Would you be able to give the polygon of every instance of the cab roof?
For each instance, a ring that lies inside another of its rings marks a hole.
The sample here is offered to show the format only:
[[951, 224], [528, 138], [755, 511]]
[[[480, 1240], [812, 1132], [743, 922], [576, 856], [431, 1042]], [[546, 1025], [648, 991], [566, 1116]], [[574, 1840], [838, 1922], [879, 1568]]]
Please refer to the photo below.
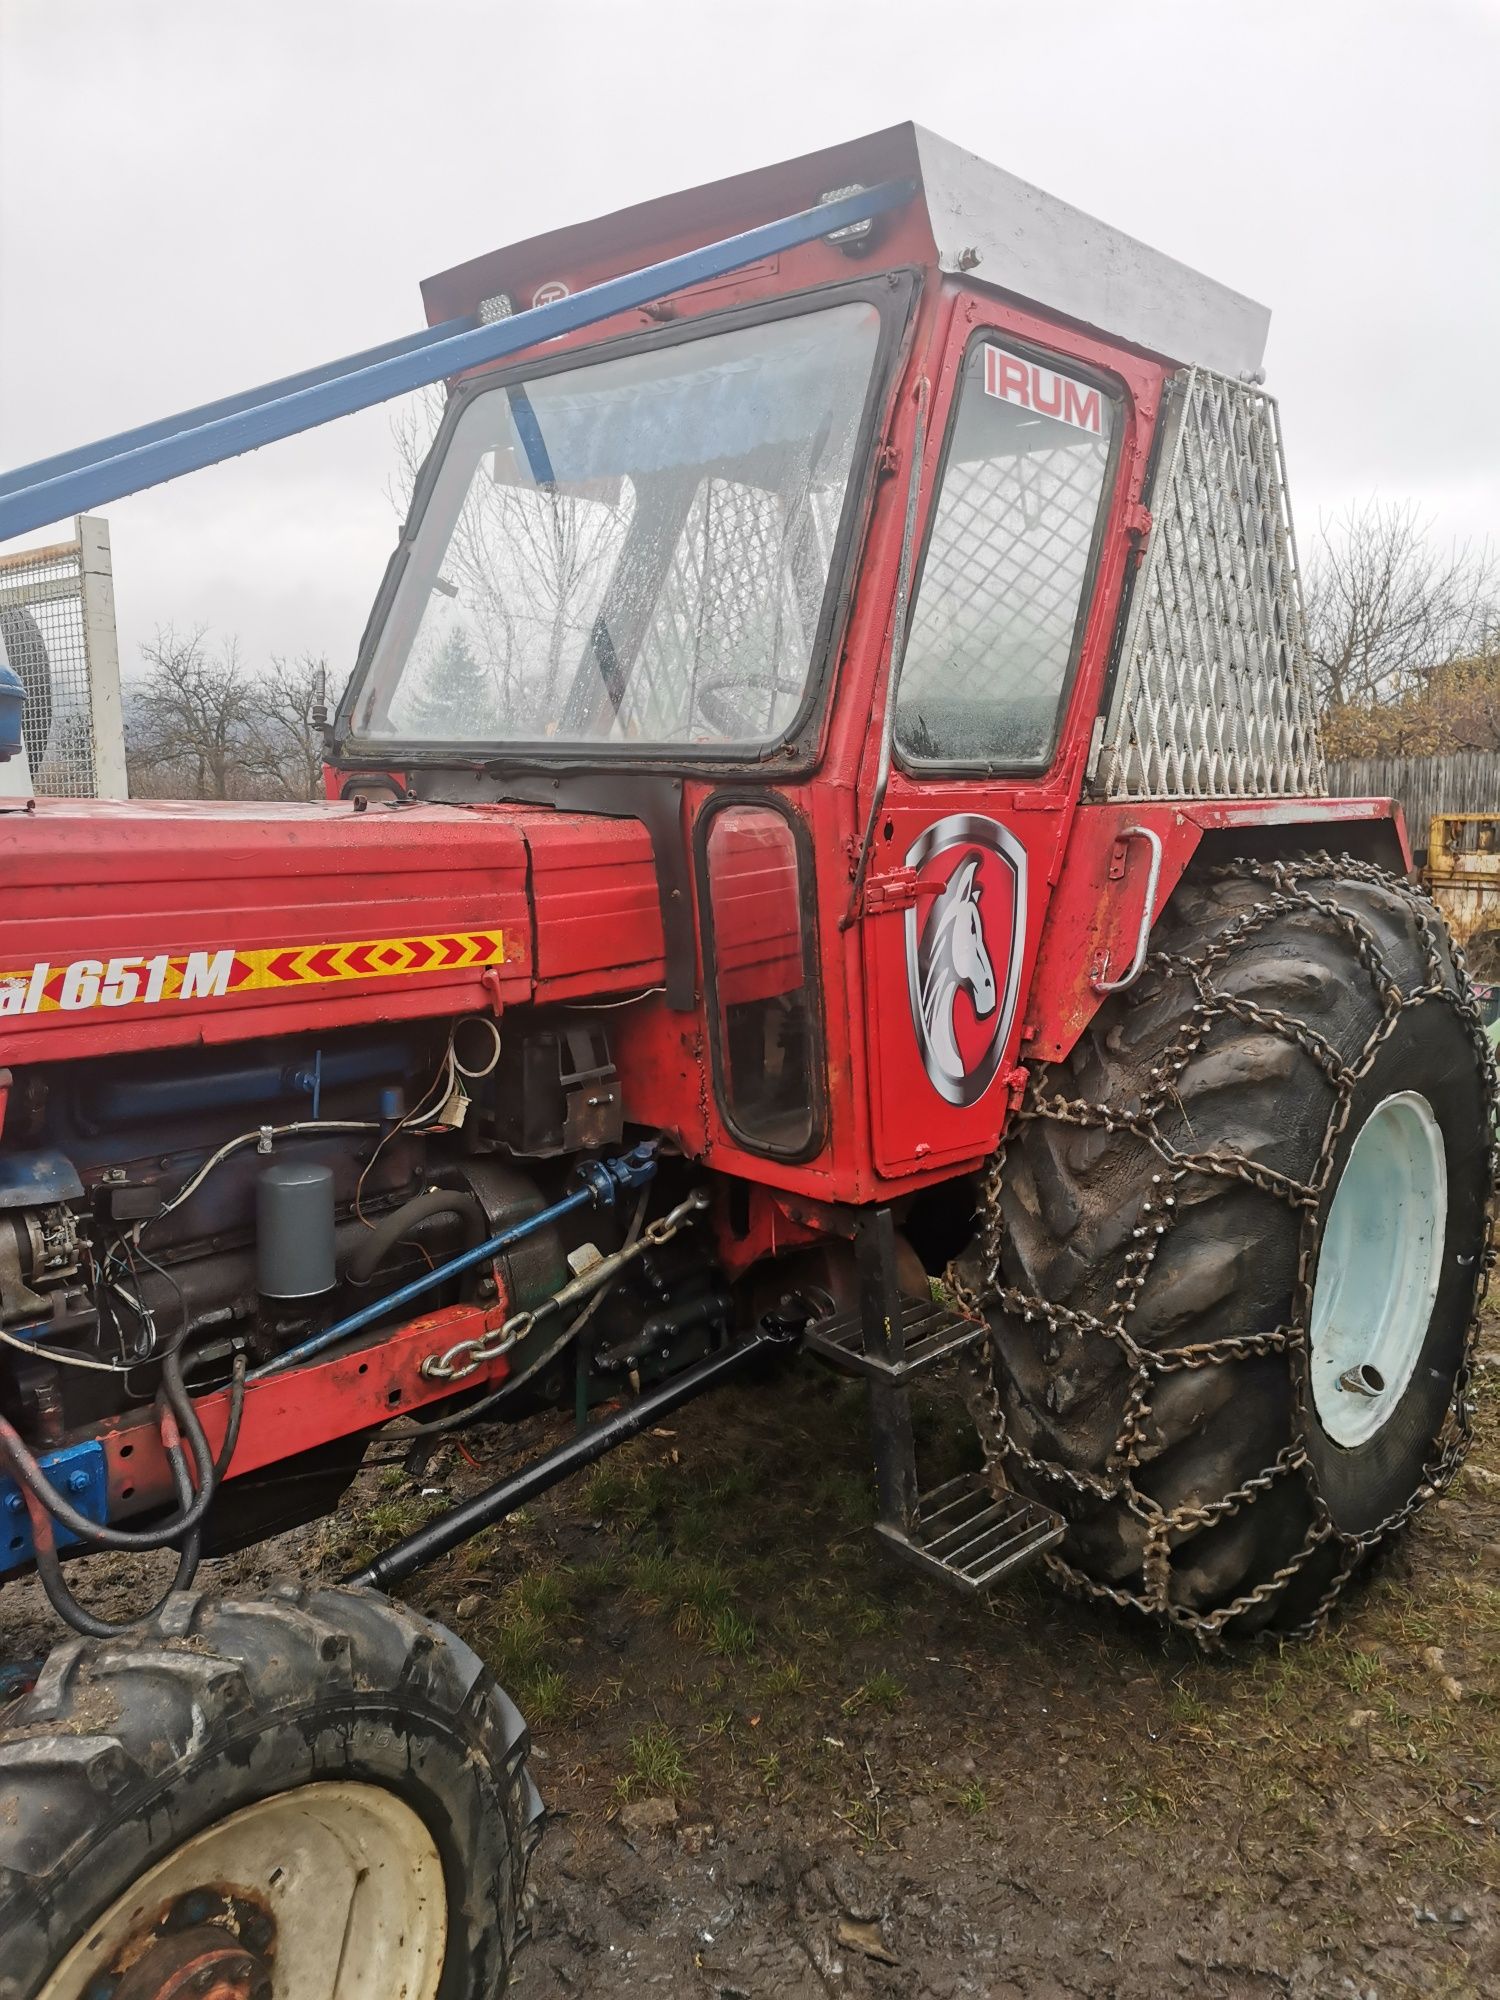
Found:
[[1195, 365], [1231, 376], [1254, 375], [1261, 367], [1270, 316], [1268, 308], [913, 123], [904, 123], [830, 148], [670, 195], [499, 249], [426, 279], [422, 288], [429, 323], [471, 314], [502, 295], [519, 311], [553, 287], [579, 288], [685, 248], [715, 240], [812, 205], [832, 191], [887, 181], [911, 180], [916, 188], [909, 214], [877, 220], [862, 267], [910, 262], [914, 231], [920, 260], [945, 272], [958, 272], [1103, 335], [1180, 364]]

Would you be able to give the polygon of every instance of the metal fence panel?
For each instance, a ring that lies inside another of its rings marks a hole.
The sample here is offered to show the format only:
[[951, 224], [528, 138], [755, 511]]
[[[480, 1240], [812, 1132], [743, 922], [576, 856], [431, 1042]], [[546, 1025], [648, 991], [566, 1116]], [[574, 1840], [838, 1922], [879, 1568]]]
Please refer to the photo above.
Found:
[[124, 797], [127, 790], [108, 527], [100, 517], [79, 516], [75, 541], [0, 555], [0, 630], [7, 656], [24, 685], [23, 736], [33, 787], [38, 794], [62, 797]]
[[1095, 791], [1113, 799], [1323, 795], [1326, 786], [1306, 651], [1302, 605], [1276, 403], [1263, 390], [1200, 369], [1176, 377], [1169, 432], [1151, 497], [1154, 528], [1136, 583], [1094, 779]]

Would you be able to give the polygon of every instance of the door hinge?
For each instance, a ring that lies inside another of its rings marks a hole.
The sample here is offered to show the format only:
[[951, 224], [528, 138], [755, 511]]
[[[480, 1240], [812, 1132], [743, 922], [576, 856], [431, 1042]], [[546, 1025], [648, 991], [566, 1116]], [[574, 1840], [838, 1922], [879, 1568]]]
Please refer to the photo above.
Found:
[[1148, 541], [1153, 524], [1153, 517], [1149, 508], [1142, 502], [1137, 501], [1130, 504], [1126, 511], [1125, 522], [1125, 532], [1137, 557], [1143, 552]]

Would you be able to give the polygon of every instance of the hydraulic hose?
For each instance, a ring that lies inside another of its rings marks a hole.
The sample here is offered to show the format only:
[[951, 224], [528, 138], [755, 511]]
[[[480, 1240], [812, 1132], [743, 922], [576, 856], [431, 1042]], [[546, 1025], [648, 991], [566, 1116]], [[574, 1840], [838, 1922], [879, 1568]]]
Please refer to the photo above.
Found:
[[[192, 1528], [184, 1540], [174, 1576], [159, 1598], [136, 1616], [123, 1620], [108, 1620], [84, 1608], [65, 1581], [56, 1546], [53, 1519], [39, 1499], [28, 1488], [23, 1493], [32, 1524], [34, 1556], [39, 1580], [51, 1607], [65, 1623], [85, 1636], [107, 1639], [132, 1630], [156, 1615], [174, 1592], [188, 1588], [195, 1577], [201, 1557], [201, 1528]], [[179, 1507], [185, 1511], [193, 1495], [180, 1450], [171, 1460]]]
[[[190, 1587], [201, 1561], [201, 1517], [226, 1472], [236, 1449], [243, 1407], [246, 1361], [243, 1352], [234, 1357], [229, 1408], [224, 1439], [196, 1500], [180, 1444], [167, 1444], [179, 1511], [178, 1524], [161, 1531], [174, 1540], [184, 1520], [194, 1520], [181, 1546], [176, 1572], [160, 1598], [134, 1617], [118, 1621], [107, 1620], [81, 1606], [64, 1579], [55, 1539], [56, 1524], [42, 1497], [21, 1474], [12, 1451], [5, 1456], [22, 1482], [22, 1492], [32, 1526], [34, 1555], [39, 1581], [52, 1608], [65, 1623], [86, 1636], [108, 1639], [137, 1628], [156, 1615], [172, 1594]], [[207, 1445], [195, 1412], [189, 1408], [190, 1428]], [[170, 1358], [176, 1365], [176, 1387], [182, 1388], [180, 1347]], [[96, 1540], [101, 1524], [86, 1522], [88, 1542]], [[24, 1458], [31, 1458], [24, 1446], [18, 1446]]]
[[474, 1194], [456, 1190], [436, 1189], [415, 1196], [376, 1223], [351, 1254], [345, 1272], [350, 1281], [359, 1285], [368, 1282], [390, 1251], [413, 1227], [434, 1216], [449, 1214], [459, 1217], [464, 1226], [464, 1250], [472, 1249], [483, 1241], [488, 1231], [488, 1219]]
[[[179, 1500], [179, 1514], [149, 1530], [123, 1530], [92, 1520], [77, 1509], [50, 1483], [38, 1462], [8, 1420], [0, 1415], [0, 1461], [28, 1497], [38, 1502], [51, 1518], [87, 1545], [139, 1553], [168, 1546], [201, 1524], [236, 1444], [242, 1415], [246, 1372], [244, 1355], [235, 1356], [224, 1442], [217, 1466], [182, 1377], [179, 1347], [168, 1352], [162, 1364], [161, 1419], [163, 1444], [180, 1492], [186, 1481], [188, 1498]], [[185, 1434], [198, 1477], [198, 1492], [193, 1495], [182, 1450], [181, 1434]]]

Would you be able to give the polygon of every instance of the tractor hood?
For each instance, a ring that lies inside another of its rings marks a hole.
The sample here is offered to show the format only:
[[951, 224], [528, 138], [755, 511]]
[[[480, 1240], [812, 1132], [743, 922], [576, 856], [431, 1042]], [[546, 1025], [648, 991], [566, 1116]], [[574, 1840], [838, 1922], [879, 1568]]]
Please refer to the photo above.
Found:
[[0, 1066], [497, 1008], [510, 1003], [619, 995], [659, 984], [663, 975], [660, 906], [650, 838], [640, 822], [530, 806], [491, 806], [44, 801], [0, 813]]

